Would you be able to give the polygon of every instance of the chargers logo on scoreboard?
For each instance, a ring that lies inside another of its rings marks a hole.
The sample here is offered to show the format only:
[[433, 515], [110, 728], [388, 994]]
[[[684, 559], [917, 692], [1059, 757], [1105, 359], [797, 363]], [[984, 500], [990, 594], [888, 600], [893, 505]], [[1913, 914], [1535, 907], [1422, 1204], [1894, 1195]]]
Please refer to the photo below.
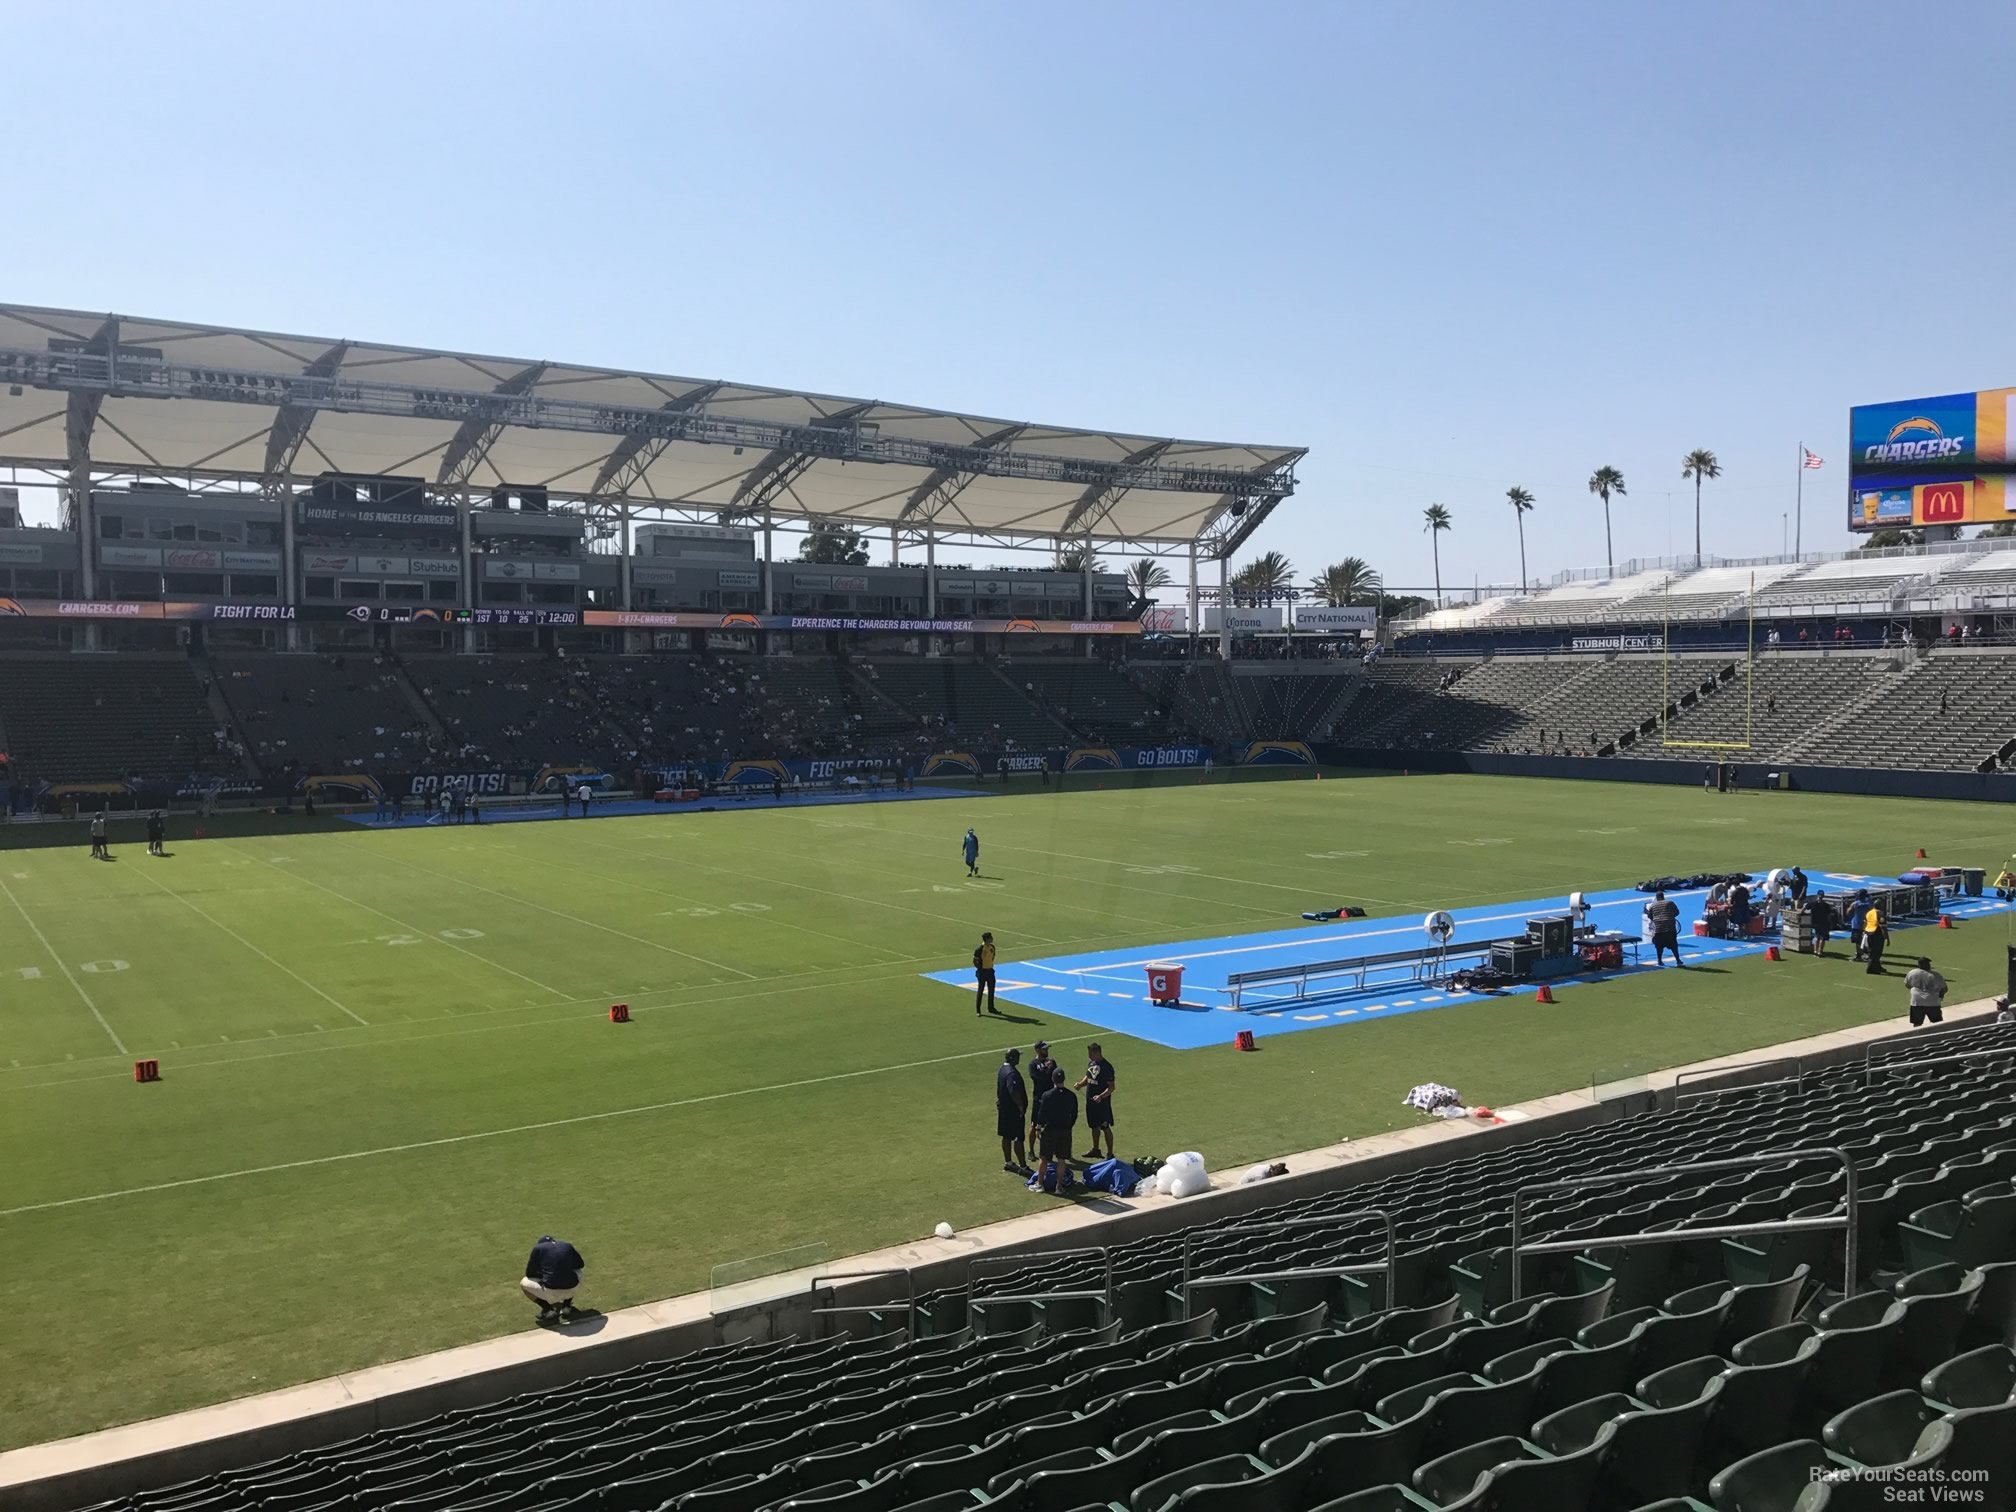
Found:
[[1968, 463], [1973, 459], [1977, 407], [1975, 393], [1962, 393], [1917, 400], [1857, 407], [1850, 413], [1853, 466], [1871, 471]]

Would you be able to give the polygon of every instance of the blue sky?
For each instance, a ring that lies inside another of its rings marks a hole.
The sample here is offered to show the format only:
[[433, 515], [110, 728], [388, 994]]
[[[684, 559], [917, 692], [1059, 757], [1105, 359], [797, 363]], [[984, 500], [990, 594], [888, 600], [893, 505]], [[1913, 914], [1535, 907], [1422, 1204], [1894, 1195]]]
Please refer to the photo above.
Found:
[[7, 231], [0, 239], [0, 298], [726, 378], [1127, 430], [1309, 446], [1300, 491], [1257, 538], [1307, 570], [1358, 553], [1400, 585], [1428, 579], [1422, 507], [1439, 500], [1456, 516], [1442, 553], [1446, 583], [1517, 579], [1510, 483], [1539, 496], [1527, 534], [1534, 575], [1602, 561], [1601, 513], [1583, 483], [1599, 463], [1623, 469], [1631, 494], [1615, 506], [1618, 558], [1690, 548], [1692, 495], [1677, 473], [1688, 448], [1712, 446], [1726, 475], [1706, 491], [1705, 548], [1731, 556], [1777, 551], [1801, 440], [1828, 459], [1808, 480], [1806, 547], [1846, 548], [1843, 451], [1851, 403], [2016, 383], [2016, 120], [2008, 101], [2016, 6], [1828, 4], [922, 4], [343, 4], [109, 3], [9, 7]]

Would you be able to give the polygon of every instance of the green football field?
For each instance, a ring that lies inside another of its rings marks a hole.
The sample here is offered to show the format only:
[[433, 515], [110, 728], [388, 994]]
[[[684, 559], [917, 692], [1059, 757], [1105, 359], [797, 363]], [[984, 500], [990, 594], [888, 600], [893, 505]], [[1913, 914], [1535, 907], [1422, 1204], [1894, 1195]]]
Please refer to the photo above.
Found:
[[[2006, 811], [1981, 805], [1474, 778], [1392, 777], [1167, 784], [881, 804], [375, 833], [347, 828], [173, 840], [166, 860], [122, 836], [108, 865], [72, 845], [0, 849], [0, 1245], [14, 1275], [18, 1325], [0, 1331], [0, 1448], [158, 1414], [531, 1326], [515, 1283], [526, 1248], [541, 1231], [573, 1238], [591, 1262], [583, 1304], [608, 1309], [705, 1287], [712, 1266], [812, 1242], [844, 1254], [1028, 1211], [1034, 1199], [1000, 1169], [990, 1087], [1003, 1047], [1048, 1036], [1075, 1071], [1089, 1027], [1016, 1007], [979, 1021], [967, 997], [918, 973], [964, 965], [982, 927], [1010, 958], [1296, 927], [1301, 910], [1352, 900], [1401, 921], [1438, 907], [1628, 886], [1649, 873], [1789, 864], [1894, 875], [1921, 845], [1937, 859], [1996, 867], [2012, 847]], [[1526, 993], [1271, 1038], [1255, 1056], [1222, 1047], [1182, 1052], [1103, 1034], [1119, 1073], [1122, 1154], [1201, 1150], [1217, 1171], [1415, 1121], [1398, 1099], [1426, 1079], [1497, 1104], [1587, 1085], [1592, 1075], [1676, 1064], [1901, 1014], [1900, 982], [1866, 977], [1838, 954], [1832, 962], [1743, 960], [1577, 987], [1546, 1008]], [[1997, 991], [2007, 928], [1984, 921], [1950, 932], [1903, 934], [1896, 949], [1933, 946], [1959, 1001]], [[984, 835], [987, 881], [967, 883], [956, 845], [968, 823]], [[159, 1057], [162, 1082], [134, 1085], [132, 1059]]]

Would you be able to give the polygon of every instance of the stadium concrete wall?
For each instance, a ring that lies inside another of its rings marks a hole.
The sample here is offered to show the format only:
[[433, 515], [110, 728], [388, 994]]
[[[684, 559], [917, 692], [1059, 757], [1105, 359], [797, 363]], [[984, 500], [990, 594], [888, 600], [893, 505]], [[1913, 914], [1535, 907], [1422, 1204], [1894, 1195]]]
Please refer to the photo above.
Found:
[[[1638, 759], [1499, 754], [1486, 752], [1423, 752], [1321, 745], [1315, 749], [1322, 764], [1354, 769], [1424, 773], [1460, 773], [1700, 786], [1708, 756], [1694, 759]], [[1747, 790], [1763, 787], [1770, 772], [1787, 773], [1792, 790], [1845, 794], [2004, 802], [2016, 802], [2016, 773], [1943, 772], [1810, 766], [1751, 759], [1740, 753], [1730, 753], [1742, 771], [1742, 784]]]

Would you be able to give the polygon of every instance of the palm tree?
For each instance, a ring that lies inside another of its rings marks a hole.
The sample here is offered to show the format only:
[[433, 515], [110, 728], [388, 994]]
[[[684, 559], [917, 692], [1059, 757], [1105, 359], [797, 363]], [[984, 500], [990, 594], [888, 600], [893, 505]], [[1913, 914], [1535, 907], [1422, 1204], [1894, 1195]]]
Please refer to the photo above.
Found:
[[1625, 497], [1627, 493], [1624, 476], [1614, 466], [1604, 465], [1596, 470], [1588, 481], [1588, 490], [1602, 500], [1604, 510], [1606, 534], [1606, 563], [1610, 572], [1614, 575], [1614, 557], [1609, 506], [1612, 496]]
[[1434, 552], [1434, 568], [1437, 605], [1441, 605], [1442, 597], [1439, 570], [1439, 533], [1452, 529], [1452, 520], [1449, 510], [1439, 503], [1431, 503], [1424, 511], [1425, 531], [1431, 535], [1431, 546]]
[[1287, 595], [1291, 590], [1294, 574], [1291, 562], [1279, 551], [1269, 551], [1256, 557], [1232, 577], [1230, 586], [1257, 604], [1271, 604], [1275, 598]]
[[1158, 562], [1150, 558], [1142, 558], [1131, 563], [1126, 572], [1126, 581], [1133, 596], [1138, 599], [1146, 599], [1156, 590], [1170, 586], [1173, 581], [1168, 571]]
[[1060, 570], [1074, 573], [1099, 572], [1101, 564], [1097, 552], [1089, 546], [1082, 545], [1064, 548], [1060, 540], [1055, 566]]
[[1364, 603], [1377, 604], [1381, 595], [1382, 583], [1381, 575], [1360, 557], [1351, 556], [1327, 567], [1310, 585], [1310, 592], [1331, 607], [1349, 607]]
[[1698, 566], [1702, 551], [1701, 528], [1701, 485], [1703, 480], [1719, 478], [1721, 471], [1718, 460], [1711, 449], [1698, 448], [1689, 452], [1683, 460], [1682, 480], [1691, 479], [1695, 486], [1695, 555]]
[[1521, 486], [1515, 485], [1507, 490], [1506, 497], [1508, 502], [1515, 511], [1515, 518], [1518, 524], [1521, 564], [1521, 583], [1522, 593], [1527, 590], [1528, 582], [1523, 534], [1523, 515], [1534, 508], [1534, 496]]

